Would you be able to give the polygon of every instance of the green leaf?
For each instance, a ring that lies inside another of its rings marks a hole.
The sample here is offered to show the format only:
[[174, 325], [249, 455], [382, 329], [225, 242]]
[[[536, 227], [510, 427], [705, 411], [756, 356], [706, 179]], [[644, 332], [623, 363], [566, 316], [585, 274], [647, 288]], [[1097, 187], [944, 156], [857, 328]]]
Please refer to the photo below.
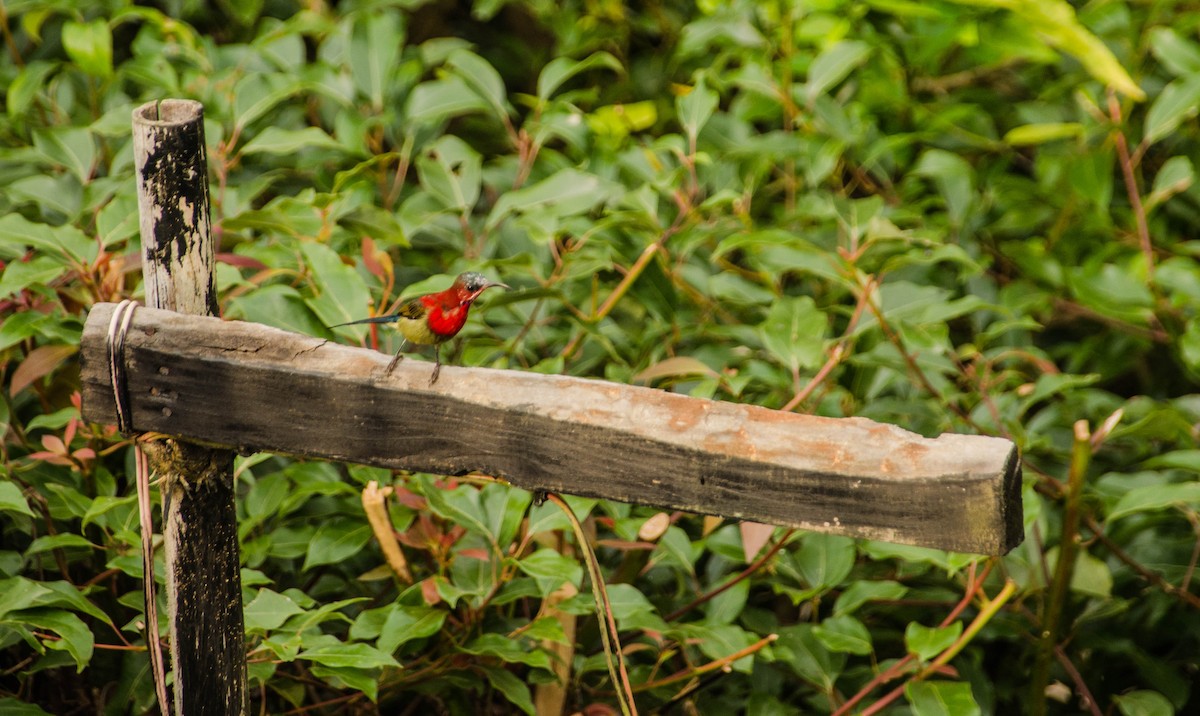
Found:
[[53, 431], [57, 431], [66, 426], [72, 419], [76, 419], [80, 417], [80, 411], [76, 408], [71, 406], [49, 413], [44, 413], [36, 416], [29, 421], [25, 426], [26, 432], [31, 432], [37, 429], [43, 429]]
[[[531, 509], [529, 519], [528, 532], [533, 534], [555, 530], [568, 530], [572, 525], [562, 509], [553, 503], [548, 501]], [[586, 519], [598, 502], [595, 498], [579, 497], [565, 494], [564, 499], [573, 512], [581, 521]]]
[[580, 585], [582, 577], [582, 568], [578, 561], [565, 556], [552, 549], [544, 548], [527, 557], [520, 560], [517, 565], [524, 573], [536, 580], [544, 596], [558, 588], [566, 581], [576, 586]]
[[824, 356], [824, 339], [827, 327], [827, 319], [809, 296], [780, 298], [773, 303], [764, 322], [759, 328], [764, 345], [771, 354], [782, 363], [793, 370], [801, 368], [815, 368], [822, 363]]
[[841, 536], [814, 533], [805, 536], [802, 546], [794, 553], [794, 564], [801, 577], [810, 588], [823, 590], [830, 589], [839, 585], [845, 580], [853, 567], [856, 555], [855, 543], [853, 539]]
[[831, 689], [845, 662], [846, 656], [842, 653], [831, 652], [815, 634], [815, 626], [808, 624], [795, 624], [778, 630], [779, 638], [772, 647], [778, 658], [792, 668], [802, 679], [824, 691]]
[[459, 651], [469, 654], [480, 656], [495, 656], [506, 662], [523, 664], [537, 668], [550, 669], [550, 659], [547, 653], [539, 649], [531, 649], [519, 639], [511, 639], [501, 634], [495, 633], [485, 633], [463, 646], [459, 647]]
[[908, 587], [897, 582], [889, 580], [871, 581], [855, 581], [839, 595], [834, 606], [834, 615], [851, 614], [864, 604], [870, 601], [883, 600], [898, 600], [908, 593]]
[[370, 538], [371, 530], [369, 525], [345, 519], [336, 519], [321, 524], [318, 528], [307, 548], [305, 562], [303, 567], [306, 571], [318, 565], [342, 562], [362, 550]]
[[300, 248], [312, 276], [315, 296], [304, 301], [327, 327], [366, 317], [371, 303], [370, 294], [362, 277], [351, 267], [342, 262], [338, 254], [326, 245], [314, 242], [303, 242]]
[[[81, 535], [69, 533], [61, 533], [54, 535], [45, 535], [34, 540], [24, 552], [26, 558], [36, 554], [57, 549], [77, 547], [90, 548], [97, 548], [94, 544]], [[1, 488], [4, 483], [0, 483]]]
[[1171, 468], [1187, 470], [1200, 475], [1200, 449], [1185, 449], [1183, 450], [1175, 450], [1149, 458], [1145, 463], [1146, 468]]
[[403, 39], [402, 14], [397, 11], [385, 12], [363, 13], [357, 16], [354, 23], [349, 44], [349, 61], [352, 79], [358, 92], [370, 100], [373, 108], [377, 111], [383, 110], [388, 87], [400, 56]]
[[507, 91], [500, 75], [492, 65], [471, 51], [461, 48], [454, 51], [448, 56], [446, 64], [455, 71], [472, 90], [487, 103], [498, 118], [504, 119], [510, 114], [507, 99]]
[[554, 616], [547, 616], [532, 620], [527, 627], [522, 629], [522, 635], [530, 639], [554, 641], [563, 644], [570, 644], [571, 642], [566, 636], [561, 622]]
[[289, 597], [264, 587], [244, 609], [245, 629], [249, 632], [265, 632], [279, 628], [290, 617], [305, 611]]
[[1037, 145], [1057, 140], [1078, 137], [1083, 134], [1083, 124], [1075, 122], [1051, 123], [1031, 124], [1014, 127], [1005, 134], [1003, 141], [1014, 146]]
[[0, 713], [4, 713], [8, 716], [53, 716], [35, 704], [21, 701], [15, 698], [6, 697], [0, 699]]
[[[983, 302], [975, 296], [965, 296], [960, 299], [951, 299], [950, 291], [931, 285], [920, 285], [904, 281], [883, 284], [879, 289], [879, 298], [885, 318], [890, 322], [906, 323], [911, 325], [940, 324], [978, 309]], [[870, 314], [860, 324], [860, 332], [875, 327], [879, 324], [874, 316]]]
[[89, 615], [102, 623], [111, 624], [111, 620], [105, 612], [87, 600], [76, 586], [64, 580], [59, 580], [39, 583], [48, 593], [40, 595], [37, 599], [35, 606], [46, 606], [67, 607], [74, 611]]
[[309, 85], [299, 78], [291, 75], [275, 74], [248, 73], [235, 84], [234, 95], [233, 115], [236, 119], [235, 127], [244, 128], [264, 117], [272, 110], [289, 98], [310, 89]]
[[[1179, 340], [1179, 351], [1184, 363], [1194, 372], [1200, 373], [1200, 318], [1191, 318], [1186, 322], [1183, 334]], [[0, 327], [0, 337], [4, 330]], [[4, 341], [0, 341], [0, 346], [4, 345]]]
[[813, 629], [814, 636], [832, 652], [866, 655], [873, 651], [870, 634], [864, 625], [857, 619], [851, 616], [837, 616], [826, 619]]
[[1150, 145], [1173, 133], [1183, 121], [1195, 117], [1200, 109], [1200, 74], [1174, 80], [1166, 85], [1150, 106], [1145, 118], [1143, 142]]
[[334, 667], [317, 663], [313, 665], [312, 670], [313, 675], [325, 680], [338, 688], [347, 688], [363, 693], [373, 702], [378, 700], [379, 674], [378, 668], [360, 668], [353, 666]]
[[1083, 594], [1102, 599], [1109, 599], [1112, 595], [1113, 577], [1110, 569], [1105, 561], [1086, 552], [1080, 552], [1077, 556], [1075, 566], [1071, 576], [1070, 585], [1071, 590]]
[[488, 110], [491, 106], [469, 87], [462, 77], [451, 76], [444, 79], [428, 81], [420, 84], [413, 88], [405, 104], [405, 115], [411, 124], [433, 126], [457, 116]]
[[8, 116], [14, 120], [28, 117], [34, 103], [39, 94], [45, 92], [49, 82], [50, 75], [59, 69], [59, 63], [42, 60], [35, 60], [27, 64], [10, 84], [6, 97], [6, 108]]
[[973, 695], [970, 684], [963, 682], [925, 681], [909, 681], [905, 686], [905, 695], [913, 711], [914, 716], [980, 716], [981, 710]]
[[431, 636], [440, 631], [447, 615], [446, 610], [429, 607], [396, 604], [388, 615], [382, 627], [376, 643], [378, 648], [385, 653], [394, 653], [401, 646], [410, 641]]
[[1195, 178], [1194, 168], [1190, 159], [1185, 156], [1174, 156], [1167, 160], [1159, 169], [1155, 176], [1152, 191], [1144, 200], [1148, 211], [1168, 200], [1172, 196], [1186, 191], [1193, 185]]
[[596, 134], [618, 139], [622, 139], [632, 133], [646, 130], [658, 121], [658, 109], [652, 101], [644, 101], [603, 106], [597, 108], [587, 115], [586, 119], [588, 128]]
[[34, 131], [33, 137], [35, 146], [44, 157], [55, 165], [65, 168], [82, 184], [86, 184], [90, 181], [97, 154], [95, 139], [91, 131], [83, 128], [58, 127]]
[[566, 168], [534, 184], [506, 193], [499, 198], [488, 217], [485, 227], [490, 231], [509, 215], [536, 212], [543, 212], [555, 217], [564, 217], [584, 212], [599, 204], [605, 203], [614, 194], [615, 189], [595, 175], [585, 173], [573, 168]]
[[19, 293], [32, 285], [45, 285], [64, 275], [69, 269], [60, 259], [41, 255], [26, 261], [15, 261], [4, 268], [4, 275], [0, 276], [0, 299], [5, 299], [9, 296]]
[[451, 135], [445, 135], [437, 140], [429, 149], [417, 158], [416, 165], [422, 186], [448, 208], [452, 208], [463, 214], [469, 213], [479, 199], [482, 183], [482, 156], [460, 139]]
[[360, 669], [368, 669], [388, 666], [399, 667], [399, 663], [388, 654], [367, 644], [357, 643], [340, 643], [336, 644], [324, 644], [300, 652], [296, 658], [312, 661], [329, 667], [336, 668], [352, 667]]
[[[1124, 69], [1101, 39], [1092, 34], [1077, 18], [1074, 8], [1065, 0], [989, 0], [986, 5], [997, 5], [1010, 9], [1040, 37], [1062, 51], [1074, 56], [1096, 80], [1136, 100], [1144, 99], [1145, 94]], [[963, 4], [979, 4], [978, 0], [957, 0]]]
[[964, 222], [974, 202], [975, 180], [974, 173], [970, 165], [961, 156], [941, 149], [929, 149], [922, 154], [913, 170], [914, 174], [931, 178], [938, 188], [945, 201], [947, 212], [954, 225], [959, 226]]
[[97, 77], [107, 78], [113, 75], [113, 54], [112, 35], [107, 22], [101, 18], [86, 23], [70, 20], [65, 22], [62, 29], [62, 44], [68, 55], [74, 63], [87, 73]]
[[655, 608], [643, 593], [633, 586], [628, 584], [611, 584], [608, 588], [608, 595], [613, 614], [622, 630], [635, 629], [648, 629], [654, 631], [663, 631], [668, 627], [658, 615]]
[[484, 673], [490, 684], [504, 695], [507, 700], [525, 713], [531, 716], [535, 715], [535, 707], [533, 703], [528, 685], [512, 673], [504, 669], [484, 665], [479, 667]]
[[1112, 700], [1117, 706], [1122, 716], [1174, 716], [1176, 711], [1170, 700], [1160, 693], [1148, 690], [1135, 690], [1112, 696]]
[[807, 82], [805, 88], [806, 101], [810, 106], [816, 98], [841, 81], [870, 56], [872, 49], [866, 42], [855, 40], [841, 40], [827, 47], [813, 60], [809, 67]]
[[35, 517], [26, 500], [21, 490], [15, 483], [4, 481], [0, 483], [0, 511], [10, 512], [25, 515], [29, 517]]
[[0, 620], [0, 624], [20, 625], [50, 631], [60, 636], [60, 640], [43, 642], [48, 648], [67, 651], [76, 663], [77, 673], [81, 673], [91, 661], [94, 649], [94, 638], [92, 632], [82, 620], [73, 613], [59, 609], [45, 608], [32, 608], [9, 614]]
[[905, 644], [908, 652], [915, 655], [923, 661], [929, 661], [950, 647], [961, 635], [963, 628], [962, 622], [956, 621], [945, 627], [927, 627], [916, 622], [910, 622], [905, 629]]
[[490, 542], [495, 542], [495, 537], [481, 506], [479, 491], [471, 485], [462, 485], [452, 490], [440, 488], [430, 480], [425, 480], [423, 486], [423, 493], [428, 501], [430, 510], [435, 514], [464, 528], [487, 537]]
[[136, 504], [137, 498], [135, 494], [121, 497], [102, 495], [95, 498], [95, 499], [82, 519], [82, 527], [98, 522], [107, 525], [107, 521], [101, 521], [104, 517], [115, 510], [119, 510], [128, 514]]
[[98, 253], [98, 246], [78, 229], [70, 225], [54, 226], [31, 222], [15, 212], [0, 216], [0, 233], [9, 245], [28, 246], [72, 259], [82, 264], [89, 264], [95, 260]]
[[1172, 28], [1159, 26], [1151, 29], [1149, 33], [1148, 49], [1169, 71], [1178, 76], [1183, 75], [1200, 75], [1200, 47], [1176, 33]]
[[1193, 506], [1200, 503], [1200, 481], [1190, 481], [1188, 482], [1164, 484], [1132, 488], [1120, 498], [1108, 516], [1110, 522], [1134, 514], [1145, 512], [1152, 512], [1174, 507]]
[[345, 147], [327, 134], [323, 129], [316, 127], [308, 127], [297, 130], [284, 129], [272, 126], [265, 129], [242, 149], [244, 156], [259, 153], [278, 155], [292, 155], [307, 149], [325, 149], [339, 151], [344, 151]]
[[[690, 626], [684, 632], [695, 637], [703, 654], [715, 660], [727, 657], [750, 646], [757, 640], [755, 635], [736, 625], [720, 625]], [[756, 659], [752, 656], [745, 656], [733, 662], [732, 669], [745, 674], [751, 673]]]
[[676, 99], [676, 110], [680, 123], [683, 127], [689, 142], [689, 146], [694, 147], [698, 134], [710, 118], [717, 107], [719, 100], [719, 96], [707, 87], [704, 77], [702, 74], [696, 85], [686, 94]]
[[39, 583], [24, 577], [11, 577], [0, 581], [0, 618], [11, 612], [33, 607], [50, 605], [53, 601], [53, 594], [48, 588]]
[[608, 52], [600, 51], [594, 53], [583, 60], [577, 61], [564, 57], [558, 57], [552, 60], [543, 67], [539, 75], [537, 83], [537, 97], [543, 104], [556, 93], [563, 84], [579, 74], [598, 68], [606, 68], [619, 72], [623, 72], [623, 68], [620, 62]]
[[[230, 299], [225, 314], [226, 318], [259, 323], [306, 335], [322, 335], [327, 329], [327, 324], [317, 319], [308, 307], [300, 293], [293, 287], [281, 284], [272, 284]], [[364, 317], [367, 310], [364, 306], [361, 315], [355, 317]]]
[[497, 544], [502, 547], [511, 544], [519, 531], [527, 509], [532, 501], [533, 496], [530, 492], [504, 484], [492, 483], [480, 488], [480, 501], [489, 530], [495, 537]]

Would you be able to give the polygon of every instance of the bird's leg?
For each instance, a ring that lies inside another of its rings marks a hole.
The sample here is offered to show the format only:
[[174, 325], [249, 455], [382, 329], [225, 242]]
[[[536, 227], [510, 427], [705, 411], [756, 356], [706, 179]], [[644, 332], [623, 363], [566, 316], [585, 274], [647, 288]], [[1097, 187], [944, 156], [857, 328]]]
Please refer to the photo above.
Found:
[[402, 339], [401, 343], [392, 359], [387, 366], [386, 373], [390, 374], [395, 367], [403, 358], [402, 352], [408, 343], [407, 339]]
[[430, 386], [437, 382], [439, 375], [441, 366], [440, 359], [440, 344], [435, 346], [435, 366], [430, 381]]

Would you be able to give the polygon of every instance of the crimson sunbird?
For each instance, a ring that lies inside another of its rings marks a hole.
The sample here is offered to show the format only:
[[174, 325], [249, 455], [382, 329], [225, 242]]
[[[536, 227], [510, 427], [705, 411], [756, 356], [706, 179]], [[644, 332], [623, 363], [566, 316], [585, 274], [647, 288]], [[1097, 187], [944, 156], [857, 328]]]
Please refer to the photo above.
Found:
[[511, 288], [504, 283], [494, 282], [477, 272], [467, 272], [459, 275], [451, 287], [443, 291], [418, 296], [403, 303], [395, 313], [358, 320], [336, 325], [330, 328], [348, 325], [396, 323], [403, 340], [385, 371], [389, 374], [403, 357], [401, 353], [408, 343], [435, 346], [435, 367], [429, 384], [437, 382], [440, 371], [440, 346], [458, 333], [465, 324], [471, 304], [487, 288], [494, 287]]

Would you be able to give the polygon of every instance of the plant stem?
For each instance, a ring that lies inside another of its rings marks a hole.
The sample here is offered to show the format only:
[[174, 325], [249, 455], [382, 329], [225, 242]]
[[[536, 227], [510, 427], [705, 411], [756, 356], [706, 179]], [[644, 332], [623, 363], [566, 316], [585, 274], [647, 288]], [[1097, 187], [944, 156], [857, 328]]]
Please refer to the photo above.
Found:
[[1050, 678], [1049, 671], [1062, 628], [1062, 620], [1079, 545], [1080, 503], [1083, 485], [1091, 454], [1090, 432], [1086, 420], [1079, 420], [1074, 425], [1074, 439], [1065, 496], [1065, 505], [1059, 551], [1049, 595], [1041, 621], [1042, 629], [1031, 681], [1030, 715], [1039, 716], [1045, 713], [1045, 690]]

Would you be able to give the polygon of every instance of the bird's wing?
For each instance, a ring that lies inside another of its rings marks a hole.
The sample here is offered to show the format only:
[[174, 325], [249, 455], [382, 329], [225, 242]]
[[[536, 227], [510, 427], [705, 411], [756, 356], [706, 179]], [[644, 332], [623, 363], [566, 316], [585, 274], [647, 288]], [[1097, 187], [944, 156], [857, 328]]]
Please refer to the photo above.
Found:
[[367, 318], [334, 325], [328, 328], [334, 328], [348, 325], [365, 324], [379, 324], [394, 323], [402, 319], [417, 320], [422, 318], [426, 314], [426, 309], [420, 298], [415, 298], [403, 303], [395, 313]]
[[398, 320], [402, 318], [413, 320], [418, 320], [425, 316], [426, 312], [426, 308], [420, 298], [414, 298], [402, 304], [394, 315], [392, 320]]

